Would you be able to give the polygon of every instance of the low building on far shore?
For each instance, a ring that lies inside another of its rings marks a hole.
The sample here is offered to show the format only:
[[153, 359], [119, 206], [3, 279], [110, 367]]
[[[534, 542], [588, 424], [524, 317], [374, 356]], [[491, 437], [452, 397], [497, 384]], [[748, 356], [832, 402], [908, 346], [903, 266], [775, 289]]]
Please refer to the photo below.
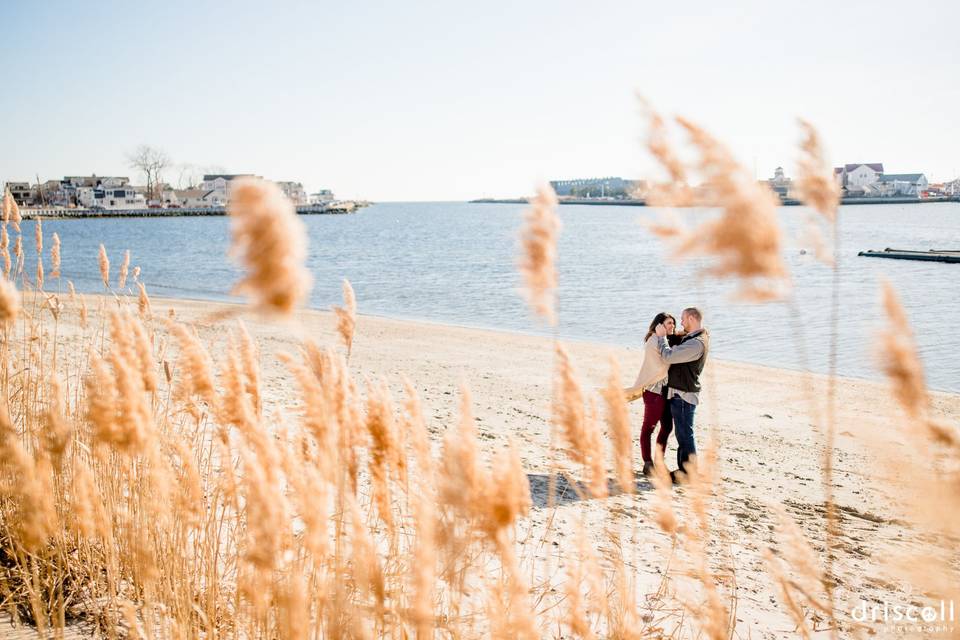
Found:
[[643, 185], [634, 180], [627, 180], [620, 177], [605, 177], [599, 178], [561, 180], [550, 181], [551, 186], [558, 197], [581, 198], [626, 199], [633, 198], [638, 191], [643, 191]]
[[321, 189], [316, 192], [309, 195], [308, 204], [324, 204], [332, 202], [335, 200], [333, 192], [328, 189]]
[[951, 181], [944, 183], [942, 191], [945, 195], [954, 196], [960, 196], [960, 177]]
[[288, 198], [292, 201], [294, 205], [300, 205], [307, 204], [308, 198], [302, 183], [289, 181], [278, 181], [277, 184]]
[[29, 182], [14, 182], [12, 181], [5, 184], [5, 192], [9, 191], [13, 199], [17, 204], [19, 206], [23, 206], [31, 202], [33, 191]]
[[791, 178], [786, 178], [783, 167], [776, 167], [773, 177], [765, 181], [765, 182], [769, 188], [782, 198], [786, 198], [790, 196], [793, 187]]
[[926, 190], [929, 183], [925, 175], [921, 173], [915, 173], [913, 174], [884, 174], [878, 179], [878, 184], [882, 186], [884, 192], [880, 195], [891, 196], [909, 196], [920, 197], [922, 193]]

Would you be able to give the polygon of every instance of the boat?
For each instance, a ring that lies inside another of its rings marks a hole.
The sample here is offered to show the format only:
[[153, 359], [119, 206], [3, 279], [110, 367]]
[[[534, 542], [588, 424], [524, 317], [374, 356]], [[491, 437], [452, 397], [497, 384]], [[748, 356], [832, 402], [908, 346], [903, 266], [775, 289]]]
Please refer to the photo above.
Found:
[[925, 251], [886, 248], [882, 251], [876, 250], [859, 251], [858, 256], [883, 258], [907, 260], [932, 261], [950, 263], [960, 263], [960, 250], [941, 250], [933, 249]]

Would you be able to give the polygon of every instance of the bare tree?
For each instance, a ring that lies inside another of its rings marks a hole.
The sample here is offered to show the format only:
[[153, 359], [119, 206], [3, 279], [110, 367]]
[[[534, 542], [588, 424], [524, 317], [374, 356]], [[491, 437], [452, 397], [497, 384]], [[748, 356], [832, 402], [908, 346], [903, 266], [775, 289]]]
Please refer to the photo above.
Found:
[[201, 169], [195, 165], [188, 163], [184, 163], [177, 166], [178, 172], [177, 189], [183, 189], [194, 188], [199, 184], [202, 173]]
[[147, 200], [160, 198], [161, 177], [164, 170], [171, 166], [172, 162], [169, 156], [163, 150], [142, 143], [134, 152], [128, 155], [128, 160], [132, 168], [138, 169], [143, 173], [146, 180]]

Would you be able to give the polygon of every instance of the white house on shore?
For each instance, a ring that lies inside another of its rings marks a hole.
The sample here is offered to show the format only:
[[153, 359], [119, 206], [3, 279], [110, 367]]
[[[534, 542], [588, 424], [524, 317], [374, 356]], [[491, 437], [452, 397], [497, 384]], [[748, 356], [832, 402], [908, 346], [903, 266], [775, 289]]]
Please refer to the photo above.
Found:
[[912, 174], [884, 174], [878, 179], [877, 183], [881, 188], [881, 195], [890, 196], [908, 196], [919, 197], [923, 192], [927, 190], [929, 183], [925, 175], [920, 173]]
[[243, 177], [259, 177], [252, 174], [206, 174], [198, 187], [209, 194], [204, 198], [209, 203], [205, 206], [225, 206], [229, 200], [230, 194], [230, 186], [233, 180]]
[[332, 202], [335, 200], [333, 192], [328, 189], [319, 189], [317, 192], [310, 194], [308, 200], [309, 204], [324, 204]]
[[300, 205], [307, 204], [308, 198], [302, 183], [289, 181], [278, 181], [276, 183], [291, 202], [295, 205]]
[[854, 163], [834, 168], [834, 174], [840, 186], [845, 188], [849, 191], [863, 191], [863, 187], [876, 183], [884, 171], [883, 163]]
[[94, 187], [78, 187], [76, 191], [78, 204], [84, 207], [110, 210], [131, 209], [140, 209], [145, 208], [147, 204], [144, 195], [136, 190], [133, 186], [127, 185], [111, 186], [101, 185]]

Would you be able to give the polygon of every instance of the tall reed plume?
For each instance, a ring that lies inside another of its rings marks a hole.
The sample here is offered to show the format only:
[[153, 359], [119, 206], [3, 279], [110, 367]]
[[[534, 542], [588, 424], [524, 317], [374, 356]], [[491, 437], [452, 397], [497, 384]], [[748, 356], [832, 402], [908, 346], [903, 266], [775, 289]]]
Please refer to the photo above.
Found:
[[307, 251], [307, 234], [304, 225], [298, 218], [294, 207], [276, 184], [255, 178], [241, 178], [232, 183], [231, 200], [228, 210], [231, 220], [231, 255], [247, 269], [247, 274], [234, 286], [234, 292], [248, 295], [256, 308], [283, 316], [289, 316], [303, 303], [311, 287], [311, 277], [304, 265]]
[[546, 184], [539, 187], [525, 215], [525, 222], [520, 232], [521, 251], [519, 261], [519, 269], [524, 280], [526, 297], [534, 312], [544, 318], [551, 325], [556, 325], [556, 299], [557, 273], [556, 269], [557, 241], [562, 226], [556, 214], [557, 198], [552, 188]]
[[342, 286], [344, 302], [344, 307], [335, 306], [334, 309], [337, 319], [337, 331], [342, 339], [347, 350], [348, 358], [351, 352], [356, 324], [356, 315], [357, 309], [354, 291], [349, 281], [344, 278]]

